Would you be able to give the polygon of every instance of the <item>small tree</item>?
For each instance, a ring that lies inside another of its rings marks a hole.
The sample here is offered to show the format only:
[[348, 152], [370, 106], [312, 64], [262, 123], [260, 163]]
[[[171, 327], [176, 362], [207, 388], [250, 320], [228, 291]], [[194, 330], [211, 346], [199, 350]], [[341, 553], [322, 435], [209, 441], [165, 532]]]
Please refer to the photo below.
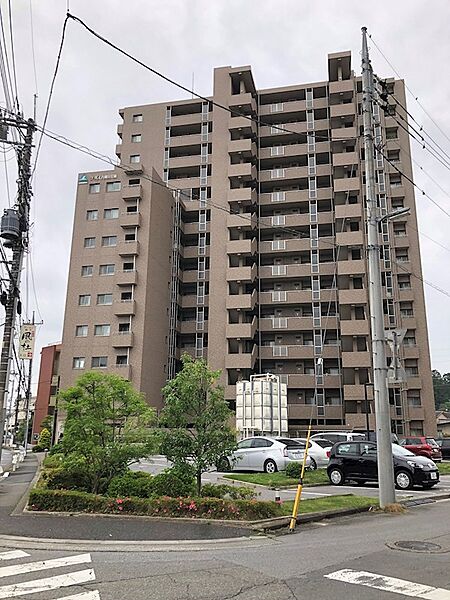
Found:
[[53, 425], [53, 420], [54, 420], [52, 415], [48, 415], [42, 420], [41, 424], [41, 428], [43, 429], [47, 429], [50, 433], [51, 434], [52, 433]]
[[83, 472], [89, 482], [92, 493], [98, 493], [106, 489], [113, 477], [126, 469], [129, 464], [152, 453], [155, 447], [155, 435], [150, 426], [155, 418], [154, 410], [146, 404], [141, 394], [134, 390], [130, 382], [117, 375], [88, 372], [78, 379], [74, 386], [60, 393], [62, 404], [67, 413], [64, 429], [63, 446], [66, 455], [65, 464]]
[[45, 428], [43, 428], [40, 433], [38, 441], [38, 447], [42, 450], [49, 449], [51, 444], [51, 435], [49, 430]]
[[221, 371], [211, 371], [204, 360], [195, 360], [186, 354], [182, 356], [183, 369], [162, 389], [166, 403], [161, 414], [161, 425], [168, 428], [161, 431], [161, 452], [177, 466], [191, 465], [195, 472], [198, 495], [201, 489], [201, 475], [210, 467], [218, 463], [222, 457], [230, 454], [236, 447], [235, 435], [230, 425], [232, 414], [223, 396], [223, 389], [216, 384]]

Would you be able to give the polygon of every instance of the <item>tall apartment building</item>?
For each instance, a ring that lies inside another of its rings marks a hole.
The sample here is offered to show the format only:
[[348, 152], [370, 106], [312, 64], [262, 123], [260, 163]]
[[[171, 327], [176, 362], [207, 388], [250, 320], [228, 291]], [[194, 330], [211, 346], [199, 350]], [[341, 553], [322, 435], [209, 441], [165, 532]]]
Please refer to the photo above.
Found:
[[[193, 99], [132, 107], [120, 110], [119, 141], [116, 151], [121, 166], [113, 170], [79, 175], [61, 364], [62, 386], [70, 384], [83, 369], [104, 368], [126, 375], [155, 407], [161, 404], [160, 388], [174, 372], [182, 352], [206, 358], [213, 369], [221, 368], [226, 397], [233, 405], [236, 382], [254, 373], [275, 372], [288, 384], [289, 425], [291, 432], [303, 430], [312, 416], [315, 428], [365, 427], [365, 393], [372, 397], [364, 197], [364, 159], [361, 108], [361, 79], [352, 72], [349, 51], [328, 56], [328, 81], [260, 90], [256, 89], [250, 66], [215, 68], [213, 96], [204, 100]], [[401, 353], [408, 376], [406, 385], [390, 387], [392, 429], [398, 433], [435, 433], [434, 405], [413, 186], [379, 153], [376, 158], [378, 195], [381, 213], [409, 206], [411, 215], [382, 225], [380, 237], [386, 329], [400, 327], [407, 329]], [[375, 135], [385, 154], [408, 178], [412, 177], [408, 135], [397, 123], [394, 103], [387, 117], [375, 103]], [[387, 82], [401, 102], [405, 103], [404, 82], [392, 79]], [[183, 191], [180, 197], [160, 184]]]

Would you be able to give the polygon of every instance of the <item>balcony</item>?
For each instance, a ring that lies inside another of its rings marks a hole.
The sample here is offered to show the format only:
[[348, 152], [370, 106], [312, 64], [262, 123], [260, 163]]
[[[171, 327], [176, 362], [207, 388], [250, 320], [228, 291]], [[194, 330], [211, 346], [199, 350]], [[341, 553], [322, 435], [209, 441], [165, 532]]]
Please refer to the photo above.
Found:
[[338, 271], [338, 275], [345, 275], [364, 274], [366, 270], [366, 264], [364, 260], [360, 259], [361, 260], [356, 260], [338, 261], [337, 265]]
[[341, 205], [335, 205], [335, 218], [338, 219], [343, 218], [347, 218], [362, 217], [362, 208], [361, 204], [345, 204]]
[[354, 165], [359, 165], [359, 158], [357, 152], [343, 152], [341, 153], [334, 153], [332, 158], [333, 166], [336, 167], [340, 166], [347, 167]]
[[257, 171], [255, 166], [250, 162], [243, 162], [245, 163], [230, 164], [228, 168], [228, 177], [231, 179], [236, 178], [243, 181], [252, 181], [257, 179]]
[[256, 253], [257, 246], [257, 242], [255, 238], [251, 239], [233, 240], [227, 242], [227, 254], [231, 255], [235, 254], [240, 255], [245, 255], [250, 256]]
[[121, 194], [124, 201], [138, 200], [142, 199], [142, 187], [139, 183], [139, 185], [126, 185], [122, 186]]
[[192, 320], [179, 321], [179, 332], [182, 334], [194, 334], [197, 332], [207, 332], [208, 328], [208, 322], [203, 320], [203, 326], [194, 319]]
[[249, 187], [245, 187], [241, 188], [230, 189], [228, 192], [228, 202], [231, 203], [237, 202], [245, 204], [252, 204], [256, 203], [257, 199], [257, 194], [255, 190]]
[[244, 134], [249, 135], [256, 136], [256, 123], [248, 118], [242, 117], [231, 117], [229, 120], [229, 130], [232, 132], [236, 131]]
[[108, 372], [123, 377], [124, 379], [131, 380], [132, 369], [130, 364], [125, 364], [127, 365], [112, 365], [108, 367]]
[[[293, 167], [261, 170], [259, 178], [261, 182], [268, 182], [280, 180], [284, 182], [294, 181], [300, 179], [306, 179], [309, 175], [309, 169], [306, 165], [302, 167]], [[317, 165], [316, 170], [316, 176], [329, 176], [331, 173], [331, 166], [327, 163], [322, 165]]]
[[367, 351], [360, 351], [362, 352], [355, 351], [350, 352], [342, 352], [342, 366], [345, 368], [371, 368], [371, 362], [370, 353]]
[[329, 92], [330, 96], [333, 94], [338, 94], [348, 92], [353, 92], [355, 89], [355, 84], [353, 79], [348, 79], [350, 80], [345, 80], [329, 82]]
[[[198, 270], [196, 269], [191, 269], [189, 270], [183, 270], [180, 275], [180, 278], [183, 283], [196, 283], [198, 279]], [[209, 277], [209, 271], [207, 271], [208, 275]], [[207, 280], [207, 278], [204, 279]]]
[[[194, 235], [198, 233], [199, 231], [199, 224], [198, 220], [193, 222], [185, 222], [182, 226], [183, 232], [187, 235]], [[205, 228], [200, 231], [206, 232], [204, 231], [209, 232], [210, 230], [210, 223], [208, 220], [204, 226]]]
[[289, 358], [308, 359], [314, 359], [314, 351], [313, 346], [299, 345], [295, 346], [291, 345], [273, 345], [271, 346], [262, 346], [260, 349], [260, 357], [264, 360], [284, 360]]
[[361, 183], [359, 177], [345, 177], [338, 179], [334, 179], [334, 193], [340, 192], [355, 191], [360, 191], [360, 187]]
[[139, 255], [139, 241], [120, 241], [117, 247], [118, 249], [118, 253], [120, 256], [124, 256]]
[[339, 303], [342, 304], [358, 305], [368, 303], [367, 290], [365, 289], [340, 289], [339, 292]]
[[[312, 317], [274, 317], [261, 318], [259, 324], [259, 328], [261, 332], [284, 331], [309, 331], [313, 329], [313, 324]], [[312, 351], [312, 345], [311, 347], [311, 353]]]
[[350, 336], [359, 335], [369, 335], [369, 321], [366, 319], [349, 319], [347, 320], [341, 320], [341, 335], [352, 335]]
[[227, 216], [227, 225], [228, 229], [248, 230], [255, 229], [257, 224], [257, 218], [255, 214], [249, 213], [243, 213], [241, 214], [231, 214]]
[[114, 302], [114, 314], [118, 316], [123, 316], [134, 315], [136, 311], [136, 303], [133, 299], [132, 301], [118, 301]]
[[[311, 248], [311, 242], [310, 238], [294, 238], [290, 239], [278, 239], [261, 242], [259, 249], [261, 254], [268, 254], [282, 252], [290, 252], [309, 251]], [[334, 246], [334, 238], [331, 236], [318, 237], [318, 249], [328, 249]]]
[[[313, 405], [295, 404], [288, 404], [288, 419], [303, 419], [308, 420], [312, 417], [313, 419], [324, 418], [323, 416], [319, 417], [317, 407]], [[325, 419], [342, 419], [343, 415], [343, 406], [325, 405]]]
[[257, 327], [257, 320], [254, 316], [251, 323], [235, 323], [226, 325], [226, 338], [241, 339], [253, 339], [256, 333]]
[[176, 126], [189, 125], [196, 124], [200, 124], [202, 120], [202, 112], [195, 112], [195, 113], [175, 115], [171, 115], [170, 125], [173, 127]]
[[[355, 384], [357, 385], [343, 385], [343, 391], [344, 401], [359, 401], [365, 399], [365, 390], [363, 385]], [[373, 394], [372, 389], [368, 386], [367, 392], [368, 398], [372, 399]]]
[[251, 93], [242, 93], [240, 94], [234, 94], [230, 96], [229, 103], [229, 108], [234, 111], [239, 112], [239, 108], [240, 109], [244, 107], [248, 108], [251, 112], [256, 113], [256, 102]]
[[357, 139], [357, 131], [356, 127], [340, 127], [331, 129], [331, 140], [336, 141], [353, 139]]
[[248, 157], [256, 156], [256, 145], [254, 141], [250, 138], [234, 140], [228, 141], [228, 153], [231, 155], [236, 154]]
[[122, 333], [118, 333], [111, 336], [111, 345], [115, 348], [125, 348], [133, 346], [134, 338], [134, 334], [131, 332], [126, 332]]
[[339, 246], [363, 246], [363, 231], [344, 231], [344, 232], [336, 234], [336, 244]]
[[196, 167], [200, 166], [202, 164], [206, 164], [202, 160], [201, 154], [193, 154], [195, 155], [182, 156], [170, 158], [169, 164], [171, 169], [175, 168]]
[[244, 294], [228, 295], [226, 299], [226, 308], [230, 310], [236, 309], [239, 310], [253, 310], [256, 304], [257, 294], [256, 289], [250, 294]]
[[259, 299], [260, 304], [264, 305], [281, 304], [293, 304], [310, 303], [312, 300], [312, 295], [311, 290], [290, 290], [284, 291], [275, 290], [271, 291], [260, 292]]
[[227, 281], [248, 282], [254, 282], [256, 275], [256, 265], [245, 267], [228, 267], [226, 271], [226, 277]]
[[141, 214], [137, 212], [133, 213], [124, 213], [120, 214], [119, 221], [120, 226], [125, 228], [130, 227], [139, 227], [141, 224]]
[[173, 147], [200, 145], [202, 141], [202, 137], [200, 133], [196, 133], [192, 134], [179, 136], [172, 136], [170, 139], [170, 146]]
[[116, 273], [116, 284], [120, 286], [136, 285], [138, 280], [138, 274], [137, 270], [128, 270], [126, 271], [120, 271]]
[[[307, 156], [308, 152], [308, 144], [290, 144], [285, 146], [279, 146], [260, 148], [259, 153], [259, 159], [265, 159], [272, 158], [275, 160], [278, 156], [289, 157]], [[315, 146], [315, 153], [325, 153], [330, 151], [330, 147], [329, 142], [317, 142]]]
[[[192, 308], [196, 307], [199, 303], [198, 302], [198, 298], [196, 294], [190, 294], [192, 295], [188, 295], [180, 296], [179, 302], [181, 307], [184, 308]], [[203, 303], [200, 305], [204, 306], [208, 306], [208, 296], [204, 296]]]
[[330, 106], [330, 116], [331, 118], [335, 117], [356, 116], [356, 106], [352, 103], [345, 103], [343, 104], [336, 104]]
[[[260, 278], [265, 279], [296, 278], [304, 276], [311, 276], [311, 263], [306, 263], [304, 264], [274, 265], [260, 266], [259, 273]], [[335, 270], [335, 262], [329, 262], [327, 263], [320, 263], [320, 275], [333, 275]]]
[[408, 409], [408, 415], [410, 420], [423, 420], [425, 419], [425, 415], [424, 408], [422, 407], [413, 407], [409, 406]]
[[413, 358], [417, 359], [420, 358], [420, 351], [418, 346], [412, 346], [404, 345], [402, 346], [403, 350], [403, 357], [406, 359]]
[[226, 354], [225, 359], [225, 367], [228, 369], [253, 369], [256, 360], [258, 348], [254, 345], [252, 352], [246, 353]]
[[[268, 205], [275, 206], [279, 205], [283, 206], [289, 204], [296, 204], [304, 201], [309, 203], [309, 193], [307, 189], [303, 190], [296, 190], [281, 192], [266, 193], [260, 194], [259, 199], [261, 205]], [[325, 188], [318, 188], [316, 194], [317, 200], [326, 199], [332, 199], [333, 193], [330, 187]]]

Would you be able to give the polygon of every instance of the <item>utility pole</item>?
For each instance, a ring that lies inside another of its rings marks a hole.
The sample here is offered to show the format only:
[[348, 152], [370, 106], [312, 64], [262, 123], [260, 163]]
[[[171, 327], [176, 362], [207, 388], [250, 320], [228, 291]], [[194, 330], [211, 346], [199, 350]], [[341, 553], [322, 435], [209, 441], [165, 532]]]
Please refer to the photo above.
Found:
[[30, 184], [31, 174], [31, 155], [33, 134], [35, 130], [35, 124], [33, 120], [13, 119], [0, 115], [1, 125], [6, 128], [11, 126], [16, 129], [24, 130], [23, 137], [23, 142], [11, 142], [17, 147], [18, 173], [18, 196], [16, 213], [18, 218], [18, 230], [17, 235], [12, 235], [12, 229], [8, 236], [4, 235], [3, 226], [0, 235], [8, 239], [8, 247], [12, 247], [12, 259], [9, 271], [9, 283], [5, 306], [5, 320], [0, 361], [0, 460], [3, 445], [6, 401], [7, 399], [12, 350], [14, 342], [13, 332], [18, 308], [20, 279], [24, 254], [28, 246], [29, 220], [29, 210], [32, 193]]
[[395, 501], [395, 494], [389, 399], [387, 381], [387, 365], [386, 360], [383, 305], [380, 260], [379, 229], [380, 217], [377, 203], [375, 179], [375, 153], [373, 123], [372, 101], [374, 93], [374, 82], [373, 73], [369, 57], [367, 41], [367, 28], [362, 27], [362, 75], [363, 93], [362, 106], [364, 133], [366, 192], [367, 245], [368, 261], [368, 281], [372, 347], [373, 382], [376, 428], [379, 491], [379, 501], [381, 509]]

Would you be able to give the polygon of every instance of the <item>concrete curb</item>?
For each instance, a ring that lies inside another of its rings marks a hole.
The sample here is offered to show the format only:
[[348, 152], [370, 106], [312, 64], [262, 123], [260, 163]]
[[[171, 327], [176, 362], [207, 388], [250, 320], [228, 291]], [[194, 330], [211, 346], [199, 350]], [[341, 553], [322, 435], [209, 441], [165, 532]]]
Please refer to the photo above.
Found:
[[36, 455], [38, 465], [37, 466], [36, 472], [33, 478], [30, 482], [27, 488], [17, 504], [11, 513], [10, 512], [11, 516], [17, 516], [22, 514], [25, 510], [28, 503], [29, 494], [31, 489], [37, 482], [40, 476], [41, 472], [41, 467], [43, 462], [43, 458]]

